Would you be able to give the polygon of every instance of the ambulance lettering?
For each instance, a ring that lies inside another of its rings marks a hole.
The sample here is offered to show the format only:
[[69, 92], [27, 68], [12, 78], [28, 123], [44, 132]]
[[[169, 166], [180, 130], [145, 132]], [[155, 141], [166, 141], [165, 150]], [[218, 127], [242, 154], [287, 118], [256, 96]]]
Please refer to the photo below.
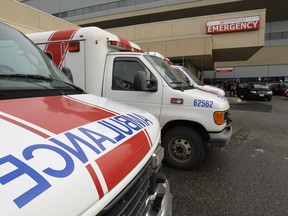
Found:
[[[71, 130], [62, 134], [56, 135], [47, 139], [47, 143], [35, 143], [23, 149], [22, 153], [23, 159], [18, 158], [11, 154], [5, 156], [0, 159], [0, 165], [12, 165], [13, 170], [0, 176], [0, 182], [3, 186], [24, 175], [35, 182], [35, 186], [29, 188], [13, 200], [16, 205], [21, 208], [53, 186], [51, 182], [45, 177], [49, 176], [55, 178], [63, 178], [67, 177], [73, 173], [75, 169], [75, 164], [77, 159], [82, 163], [89, 173], [94, 183], [97, 176], [94, 171], [91, 175], [91, 166], [87, 155], [93, 153], [95, 162], [99, 161], [116, 148], [124, 144], [128, 140], [138, 136], [142, 133], [146, 136], [145, 128], [153, 124], [153, 122], [141, 115], [134, 113], [118, 115], [94, 122]], [[47, 164], [47, 168], [43, 169], [41, 173], [29, 165], [29, 161], [37, 159], [36, 152], [42, 150], [48, 151], [58, 155], [63, 162], [60, 167], [56, 168]], [[147, 152], [151, 147], [151, 143], [149, 137], [145, 137], [147, 146], [143, 155], [147, 154]], [[103, 190], [98, 185], [94, 185], [97, 191], [100, 199], [104, 194]], [[109, 190], [119, 182], [114, 182], [106, 178], [112, 183], [107, 183]], [[98, 165], [101, 170], [101, 163]], [[92, 129], [97, 127], [97, 131]], [[103, 176], [105, 171], [103, 167]], [[125, 157], [123, 154], [121, 157]]]

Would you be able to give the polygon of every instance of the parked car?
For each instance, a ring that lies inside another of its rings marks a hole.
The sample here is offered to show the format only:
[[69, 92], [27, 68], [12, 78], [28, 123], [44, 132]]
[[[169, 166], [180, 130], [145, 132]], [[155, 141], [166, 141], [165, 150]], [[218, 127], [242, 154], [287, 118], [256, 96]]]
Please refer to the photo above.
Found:
[[286, 90], [285, 90], [283, 95], [288, 98], [288, 89]]
[[273, 91], [273, 95], [278, 95], [282, 96], [284, 94], [285, 90], [287, 90], [288, 89], [288, 85], [286, 83], [280, 82], [279, 83], [275, 83], [269, 86], [272, 91]]
[[269, 101], [271, 101], [273, 93], [272, 90], [268, 87], [266, 83], [250, 82], [252, 83], [247, 83], [244, 85], [236, 89], [236, 93], [238, 97], [246, 99], [266, 99]]

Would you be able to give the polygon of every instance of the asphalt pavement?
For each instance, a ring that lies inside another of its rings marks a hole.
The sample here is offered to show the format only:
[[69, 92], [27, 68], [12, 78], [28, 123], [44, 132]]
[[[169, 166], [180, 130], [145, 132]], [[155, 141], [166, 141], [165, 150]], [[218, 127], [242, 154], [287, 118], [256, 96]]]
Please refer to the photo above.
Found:
[[203, 216], [221, 216], [225, 215], [238, 216], [284, 216], [288, 215], [288, 142], [288, 98], [277, 96], [273, 96], [272, 101], [255, 101], [239, 100], [233, 97], [228, 98], [231, 108], [231, 113], [233, 129], [233, 134], [229, 143], [223, 149], [211, 149], [208, 154], [205, 161], [198, 169], [191, 171], [184, 171], [171, 168], [164, 165], [163, 171], [170, 183], [171, 191], [173, 195], [173, 216], [188, 216], [192, 215]]

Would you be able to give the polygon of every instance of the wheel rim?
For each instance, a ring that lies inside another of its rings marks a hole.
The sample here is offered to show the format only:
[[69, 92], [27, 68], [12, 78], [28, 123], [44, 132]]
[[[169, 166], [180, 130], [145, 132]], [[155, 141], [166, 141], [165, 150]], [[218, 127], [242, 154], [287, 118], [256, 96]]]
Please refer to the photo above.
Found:
[[173, 158], [179, 162], [186, 162], [191, 159], [191, 155], [193, 154], [193, 149], [190, 143], [185, 139], [181, 138], [176, 138], [178, 139], [173, 139], [170, 143], [170, 149], [169, 147], [170, 154]]

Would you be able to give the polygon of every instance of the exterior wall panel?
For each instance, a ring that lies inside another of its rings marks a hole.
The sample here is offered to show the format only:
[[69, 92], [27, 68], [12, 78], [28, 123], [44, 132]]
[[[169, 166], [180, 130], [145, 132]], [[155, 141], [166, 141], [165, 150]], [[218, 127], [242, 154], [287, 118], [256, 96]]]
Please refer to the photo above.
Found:
[[60, 6], [60, 1], [58, 0], [48, 0], [50, 1], [44, 0], [39, 0], [38, 3], [38, 9], [41, 10], [43, 8], [45, 8], [45, 12], [49, 14], [53, 14], [57, 12], [57, 13], [61, 11]]
[[16, 28], [24, 33], [29, 33], [36, 32], [53, 30], [58, 29], [63, 29], [74, 28], [78, 26], [68, 22], [64, 20], [59, 19], [53, 16], [28, 6], [26, 6], [18, 2], [9, 0], [1, 0], [0, 15], [1, 13], [0, 21], [5, 23]]

